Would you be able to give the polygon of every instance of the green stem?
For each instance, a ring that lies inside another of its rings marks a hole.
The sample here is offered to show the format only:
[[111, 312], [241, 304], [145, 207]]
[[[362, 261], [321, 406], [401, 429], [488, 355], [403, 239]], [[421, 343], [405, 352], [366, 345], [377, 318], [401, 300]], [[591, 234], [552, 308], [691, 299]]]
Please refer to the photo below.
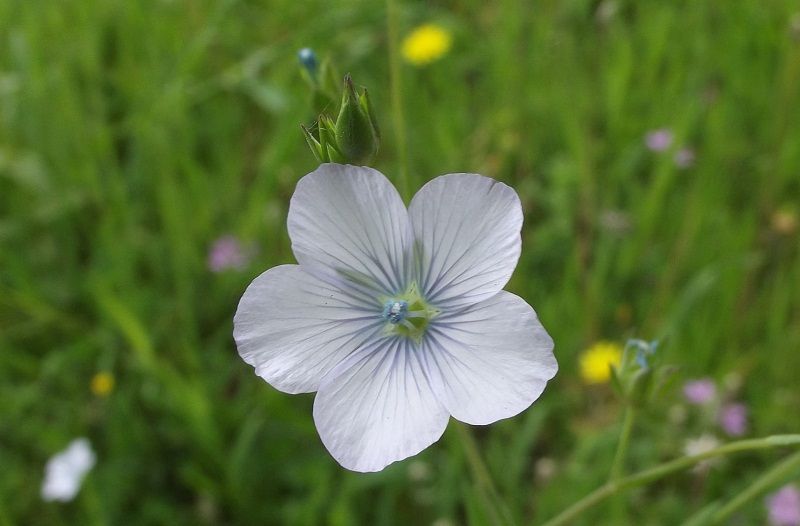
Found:
[[473, 478], [478, 489], [486, 498], [488, 510], [492, 515], [492, 522], [495, 524], [514, 524], [514, 521], [510, 513], [500, 497], [489, 471], [481, 456], [476, 442], [470, 431], [467, 429], [466, 425], [458, 423], [454, 426], [462, 444], [466, 458], [470, 466]]
[[740, 452], [800, 445], [800, 434], [794, 435], [778, 435], [757, 439], [744, 440], [730, 443], [697, 455], [682, 457], [617, 480], [608, 482], [571, 506], [552, 519], [546, 522], [543, 526], [558, 526], [569, 522], [597, 504], [618, 493], [633, 487], [641, 486], [662, 478], [673, 473], [690, 467], [704, 460]]
[[635, 419], [635, 409], [630, 406], [626, 406], [624, 413], [622, 428], [618, 444], [610, 472], [609, 480], [612, 481], [619, 479], [623, 472], [626, 455]]
[[752, 499], [758, 496], [784, 481], [794, 472], [800, 468], [800, 452], [796, 452], [776, 465], [757, 479], [727, 504], [713, 514], [710, 524], [720, 524], [744, 505]]
[[408, 162], [407, 147], [402, 95], [402, 72], [397, 48], [398, 38], [398, 19], [397, 6], [395, 0], [386, 0], [386, 15], [388, 39], [388, 48], [390, 72], [390, 90], [393, 121], [399, 170], [398, 180], [400, 192], [407, 203], [410, 196], [410, 186], [408, 178]]
[[[630, 405], [625, 405], [622, 427], [617, 447], [611, 467], [609, 477], [609, 482], [613, 482], [619, 479], [624, 473], [625, 461], [635, 419], [635, 409]], [[621, 496], [617, 496], [612, 502], [611, 512], [616, 523], [622, 523], [626, 512], [625, 503]]]

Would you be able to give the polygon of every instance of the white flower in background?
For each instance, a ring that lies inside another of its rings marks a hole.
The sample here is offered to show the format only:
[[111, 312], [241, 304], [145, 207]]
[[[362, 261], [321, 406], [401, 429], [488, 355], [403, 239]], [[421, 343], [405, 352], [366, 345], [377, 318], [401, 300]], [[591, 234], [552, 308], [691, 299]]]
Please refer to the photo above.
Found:
[[45, 475], [41, 490], [41, 496], [46, 501], [59, 501], [64, 502], [71, 501], [78, 493], [85, 476], [95, 463], [95, 455], [88, 440], [84, 438], [79, 438], [72, 441], [67, 448], [50, 458], [46, 464]]
[[[694, 456], [704, 454], [720, 446], [719, 440], [713, 435], [707, 433], [698, 437], [686, 440], [684, 447], [684, 453], [688, 456]], [[714, 465], [720, 462], [720, 458], [711, 458], [698, 463], [693, 467], [693, 472], [698, 473], [705, 473]]]
[[325, 164], [299, 181], [289, 209], [288, 228], [298, 265], [281, 265], [258, 276], [242, 296], [234, 321], [234, 335], [240, 355], [272, 386], [287, 393], [317, 392], [313, 411], [316, 427], [325, 446], [341, 465], [355, 471], [377, 471], [394, 462], [416, 454], [441, 438], [450, 417], [479, 426], [516, 415], [534, 403], [557, 370], [552, 341], [531, 307], [518, 296], [501, 290], [511, 276], [520, 255], [523, 213], [515, 190], [489, 178], [472, 174], [450, 174], [432, 180], [417, 193], [407, 210], [395, 188], [382, 174], [370, 168]]

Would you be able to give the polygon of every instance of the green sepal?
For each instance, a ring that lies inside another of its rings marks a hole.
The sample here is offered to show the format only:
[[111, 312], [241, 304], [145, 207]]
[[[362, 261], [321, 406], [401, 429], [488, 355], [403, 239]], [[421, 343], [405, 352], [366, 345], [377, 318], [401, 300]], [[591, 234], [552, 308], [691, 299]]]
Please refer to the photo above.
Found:
[[362, 108], [367, 114], [373, 129], [375, 136], [379, 141], [381, 137], [380, 130], [377, 121], [376, 117], [373, 110], [373, 106], [370, 99], [368, 91], [366, 88], [363, 88], [363, 92], [359, 98], [359, 102]]
[[651, 388], [653, 376], [653, 369], [649, 367], [640, 369], [634, 373], [631, 378], [628, 396], [629, 403], [635, 407], [641, 407], [646, 405], [651, 399]]
[[305, 126], [301, 124], [301, 128], [305, 139], [307, 144], [311, 150], [316, 159], [321, 163], [327, 162], [325, 159], [325, 155], [323, 154], [321, 145], [314, 137], [309, 130]]

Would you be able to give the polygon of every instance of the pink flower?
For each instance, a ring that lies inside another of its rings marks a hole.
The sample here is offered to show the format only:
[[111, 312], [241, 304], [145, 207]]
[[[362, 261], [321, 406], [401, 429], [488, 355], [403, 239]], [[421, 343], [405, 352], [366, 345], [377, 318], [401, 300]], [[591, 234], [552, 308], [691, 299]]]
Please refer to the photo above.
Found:
[[800, 491], [793, 485], [786, 485], [778, 491], [767, 498], [766, 503], [768, 509], [769, 524], [773, 526], [800, 526]]
[[683, 387], [683, 394], [688, 402], [695, 405], [703, 405], [708, 403], [713, 400], [716, 395], [716, 386], [712, 379], [704, 378], [686, 382]]
[[663, 128], [654, 130], [648, 133], [645, 138], [645, 142], [648, 149], [655, 152], [662, 152], [670, 148], [673, 142], [673, 134], [669, 129]]
[[227, 235], [219, 238], [213, 243], [209, 251], [208, 258], [208, 267], [213, 272], [220, 272], [229, 269], [242, 269], [248, 264], [250, 257], [249, 251], [245, 250], [238, 239], [231, 235]]
[[741, 436], [747, 432], [748, 424], [748, 413], [747, 408], [744, 404], [738, 403], [725, 404], [721, 409], [719, 416], [719, 421], [720, 425], [727, 434], [734, 437]]
[[683, 169], [689, 168], [694, 165], [695, 158], [695, 154], [693, 150], [689, 148], [682, 148], [674, 154], [673, 159], [675, 164], [678, 168]]

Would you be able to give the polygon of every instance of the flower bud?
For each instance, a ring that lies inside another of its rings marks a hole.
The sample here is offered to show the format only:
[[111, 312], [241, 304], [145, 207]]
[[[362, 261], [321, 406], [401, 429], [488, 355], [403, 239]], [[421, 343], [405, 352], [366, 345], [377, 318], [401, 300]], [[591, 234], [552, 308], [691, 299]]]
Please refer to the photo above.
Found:
[[312, 78], [315, 78], [318, 65], [317, 57], [314, 51], [310, 48], [303, 48], [298, 51], [298, 59]]
[[649, 342], [633, 339], [627, 342], [620, 365], [612, 370], [612, 385], [619, 396], [627, 403], [635, 407], [645, 406], [665, 384], [674, 372], [674, 368], [654, 363], [658, 341]]
[[310, 127], [301, 126], [306, 142], [319, 162], [330, 162], [360, 164], [368, 163], [377, 152], [380, 141], [379, 131], [367, 90], [363, 89], [359, 95], [356, 90], [349, 75], [344, 78], [344, 92], [341, 105], [335, 122], [326, 113], [320, 113], [318, 120]]
[[339, 150], [349, 162], [358, 164], [370, 161], [378, 151], [379, 143], [379, 133], [366, 88], [359, 96], [348, 73], [344, 79], [344, 92], [341, 107], [335, 126], [336, 142]]
[[[336, 105], [336, 96], [338, 85], [338, 76], [329, 57], [324, 58], [321, 63], [313, 49], [309, 48], [301, 48], [297, 55], [300, 66], [300, 74], [311, 90], [311, 105], [314, 115], [318, 115], [323, 112], [332, 110]], [[316, 126], [312, 124], [311, 129], [315, 130]]]

